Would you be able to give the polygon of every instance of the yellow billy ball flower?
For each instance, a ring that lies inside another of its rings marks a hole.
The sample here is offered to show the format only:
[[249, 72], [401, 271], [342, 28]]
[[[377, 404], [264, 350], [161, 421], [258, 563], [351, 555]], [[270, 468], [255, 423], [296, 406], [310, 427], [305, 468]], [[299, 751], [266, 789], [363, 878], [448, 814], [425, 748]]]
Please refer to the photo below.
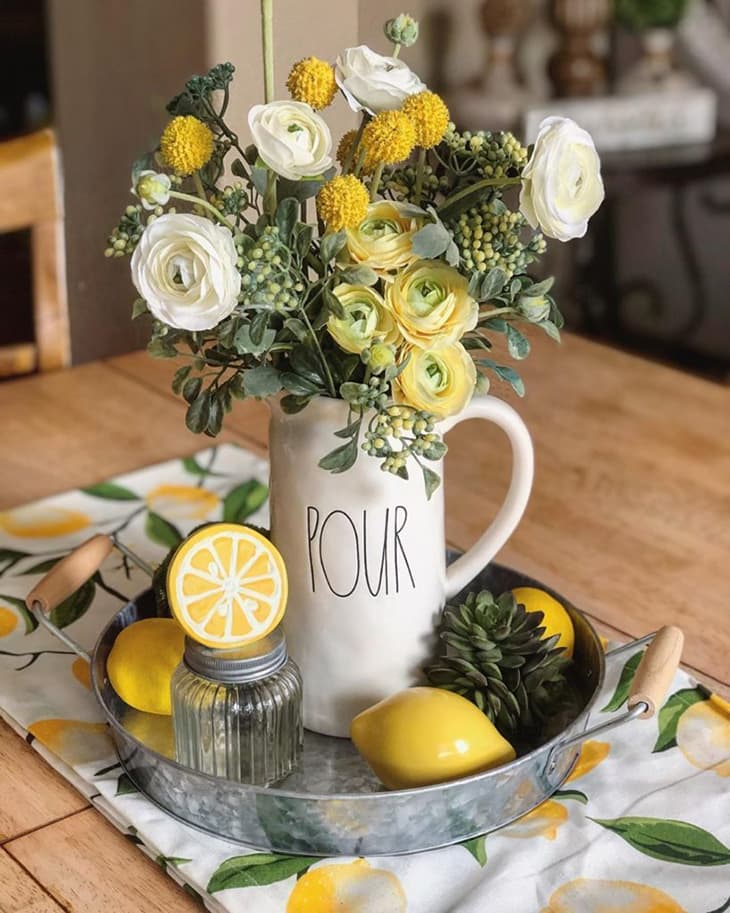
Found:
[[287, 87], [291, 96], [294, 100], [308, 104], [315, 109], [321, 109], [330, 105], [333, 101], [337, 91], [334, 69], [332, 65], [315, 57], [308, 57], [294, 64], [287, 79]]
[[164, 163], [179, 175], [189, 175], [203, 167], [210, 160], [213, 150], [213, 134], [207, 125], [192, 115], [175, 117], [164, 129], [160, 142], [160, 150]]
[[317, 209], [320, 217], [331, 231], [336, 231], [357, 226], [365, 218], [368, 209], [369, 197], [367, 190], [362, 182], [353, 175], [345, 175], [335, 177], [323, 185], [317, 196]]
[[416, 133], [416, 145], [428, 149], [438, 144], [443, 138], [449, 126], [450, 116], [448, 108], [438, 94], [428, 91], [424, 91], [407, 97], [401, 109], [412, 120]]
[[401, 111], [385, 110], [376, 115], [364, 128], [362, 136], [362, 146], [366, 151], [366, 163], [369, 168], [381, 164], [388, 165], [400, 162], [408, 157], [416, 144], [416, 129], [411, 119]]
[[476, 379], [476, 368], [470, 355], [461, 343], [458, 342], [429, 349], [413, 347], [404, 350], [403, 355], [410, 355], [402, 373], [393, 381], [393, 393], [397, 402], [404, 403], [442, 419], [460, 412], [468, 403], [474, 391]]

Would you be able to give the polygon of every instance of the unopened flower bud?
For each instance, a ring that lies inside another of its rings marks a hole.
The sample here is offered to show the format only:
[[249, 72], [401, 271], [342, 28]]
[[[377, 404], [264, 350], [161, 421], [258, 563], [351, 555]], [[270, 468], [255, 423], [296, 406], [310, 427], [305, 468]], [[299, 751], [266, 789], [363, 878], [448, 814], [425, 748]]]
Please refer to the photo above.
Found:
[[140, 199], [144, 208], [152, 212], [168, 202], [171, 183], [170, 179], [165, 173], [159, 173], [149, 170], [141, 172], [135, 186], [131, 189]]
[[409, 47], [416, 43], [419, 36], [419, 24], [414, 18], [407, 14], [401, 13], [396, 17], [387, 21], [384, 27], [384, 32], [387, 38], [394, 44]]
[[517, 305], [518, 312], [529, 321], [535, 323], [539, 323], [549, 318], [550, 312], [550, 301], [544, 296], [534, 296], [524, 295], [519, 298]]
[[375, 374], [380, 374], [388, 368], [395, 364], [395, 347], [385, 343], [375, 343], [370, 348], [368, 354], [368, 364], [371, 370]]

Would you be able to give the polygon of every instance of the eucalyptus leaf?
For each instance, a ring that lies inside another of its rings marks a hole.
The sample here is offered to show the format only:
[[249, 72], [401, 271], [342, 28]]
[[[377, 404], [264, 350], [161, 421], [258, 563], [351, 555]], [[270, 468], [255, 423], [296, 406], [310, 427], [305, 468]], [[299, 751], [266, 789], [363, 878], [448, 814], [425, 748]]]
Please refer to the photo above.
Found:
[[494, 297], [500, 293], [504, 287], [507, 280], [507, 275], [505, 271], [499, 267], [494, 267], [485, 275], [481, 282], [479, 293], [479, 300], [486, 301]]
[[358, 451], [358, 436], [354, 435], [347, 443], [333, 450], [320, 460], [318, 465], [323, 469], [327, 470], [334, 473], [341, 473], [346, 471], [352, 467], [357, 459]]
[[507, 324], [507, 346], [509, 354], [516, 360], [521, 360], [527, 357], [530, 351], [530, 344], [528, 340], [517, 328], [510, 324]]
[[261, 323], [255, 328], [262, 334], [257, 342], [252, 337], [256, 317], [262, 315], [268, 319], [268, 312], [260, 312], [256, 316], [251, 324], [244, 324], [240, 326], [236, 334], [234, 342], [234, 346], [237, 352], [243, 355], [248, 354], [257, 356], [261, 355], [269, 350], [273, 344], [276, 338], [276, 331], [271, 328], [267, 328], [264, 321], [263, 326]]
[[346, 234], [343, 230], [338, 232], [325, 234], [321, 240], [320, 245], [320, 257], [323, 263], [326, 264], [333, 260], [344, 247], [346, 242]]
[[244, 372], [244, 384], [247, 395], [253, 396], [259, 398], [265, 398], [275, 394], [281, 390], [282, 386], [280, 374], [276, 369], [269, 365], [261, 365]]
[[263, 195], [266, 191], [268, 175], [268, 168], [255, 166], [251, 170], [251, 179], [254, 186], [260, 195]]
[[277, 183], [278, 198], [283, 200], [288, 197], [293, 198], [299, 202], [303, 202], [315, 196], [324, 184], [324, 180], [319, 177], [313, 177], [296, 181], [280, 178]]
[[411, 245], [413, 252], [422, 259], [435, 259], [443, 255], [453, 241], [453, 236], [440, 221], [427, 224], [413, 235]]
[[373, 269], [367, 266], [353, 266], [343, 270], [340, 275], [342, 281], [350, 284], [370, 287], [376, 284], [378, 280], [378, 276]]
[[362, 417], [358, 417], [357, 419], [338, 431], [334, 432], [335, 436], [339, 438], [348, 439], [357, 433], [361, 425]]
[[429, 500], [441, 483], [441, 477], [431, 469], [425, 466], [421, 466], [422, 470], [427, 498]]
[[348, 382], [341, 384], [339, 390], [340, 396], [347, 402], [352, 403], [356, 402], [362, 393], [361, 388], [361, 384], [354, 382]]
[[517, 395], [523, 397], [525, 392], [524, 383], [517, 372], [508, 366], [498, 365], [490, 359], [476, 359], [477, 364], [490, 369], [502, 380], [508, 383]]
[[554, 285], [554, 277], [548, 277], [548, 278], [536, 283], [532, 284], [529, 289], [529, 295], [532, 297], [537, 297], [547, 295]]
[[497, 317], [480, 320], [479, 325], [494, 332], [502, 333], [506, 333], [508, 325], [504, 319], [500, 317]]
[[550, 320], [544, 320], [536, 324], [536, 325], [546, 333], [552, 339], [557, 342], [561, 342], [561, 336], [560, 331], [556, 325]]
[[287, 246], [289, 246], [295, 224], [297, 223], [299, 212], [299, 202], [294, 197], [285, 197], [278, 205], [275, 218], [277, 229], [278, 227], [280, 240]]
[[326, 307], [332, 314], [334, 316], [339, 319], [346, 319], [346, 312], [344, 307], [338, 297], [326, 287], [323, 292], [323, 296]]

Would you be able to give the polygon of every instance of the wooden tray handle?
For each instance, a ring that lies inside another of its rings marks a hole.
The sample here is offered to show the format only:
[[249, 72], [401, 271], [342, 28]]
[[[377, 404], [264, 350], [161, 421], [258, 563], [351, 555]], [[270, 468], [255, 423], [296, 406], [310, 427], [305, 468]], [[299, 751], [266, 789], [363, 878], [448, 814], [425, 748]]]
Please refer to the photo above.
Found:
[[680, 661], [684, 642], [683, 632], [676, 626], [663, 626], [657, 633], [645, 652], [634, 677], [628, 700], [628, 708], [631, 709], [643, 701], [648, 708], [641, 718], [652, 717], [663, 702]]
[[95, 573], [112, 550], [114, 546], [110, 537], [103, 534], [97, 534], [79, 546], [55, 565], [30, 592], [26, 598], [26, 604], [32, 612], [39, 609], [47, 614], [82, 586]]

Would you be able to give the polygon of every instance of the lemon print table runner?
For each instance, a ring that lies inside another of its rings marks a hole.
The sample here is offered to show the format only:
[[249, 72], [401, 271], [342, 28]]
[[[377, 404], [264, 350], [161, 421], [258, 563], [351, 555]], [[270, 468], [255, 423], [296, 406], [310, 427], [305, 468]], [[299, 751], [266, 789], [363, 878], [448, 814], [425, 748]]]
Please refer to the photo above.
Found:
[[[55, 768], [210, 910], [232, 913], [531, 913], [719, 913], [730, 909], [730, 707], [679, 672], [658, 717], [613, 731], [605, 739], [586, 742], [571, 778], [557, 794], [526, 816], [496, 833], [442, 850], [402, 857], [312, 859], [254, 852], [202, 834], [173, 820], [138, 793], [119, 767], [102, 718], [89, 687], [89, 668], [39, 627], [24, 607], [23, 597], [56, 560], [95, 532], [113, 532], [150, 563], [158, 563], [179, 540], [203, 521], [221, 520], [266, 525], [266, 463], [230, 444], [0, 514], [0, 713]], [[114, 552], [91, 581], [54, 611], [54, 620], [90, 649], [104, 623], [125, 601], [148, 585], [147, 577]], [[613, 668], [593, 716], [604, 720], [623, 706], [639, 654]]]

